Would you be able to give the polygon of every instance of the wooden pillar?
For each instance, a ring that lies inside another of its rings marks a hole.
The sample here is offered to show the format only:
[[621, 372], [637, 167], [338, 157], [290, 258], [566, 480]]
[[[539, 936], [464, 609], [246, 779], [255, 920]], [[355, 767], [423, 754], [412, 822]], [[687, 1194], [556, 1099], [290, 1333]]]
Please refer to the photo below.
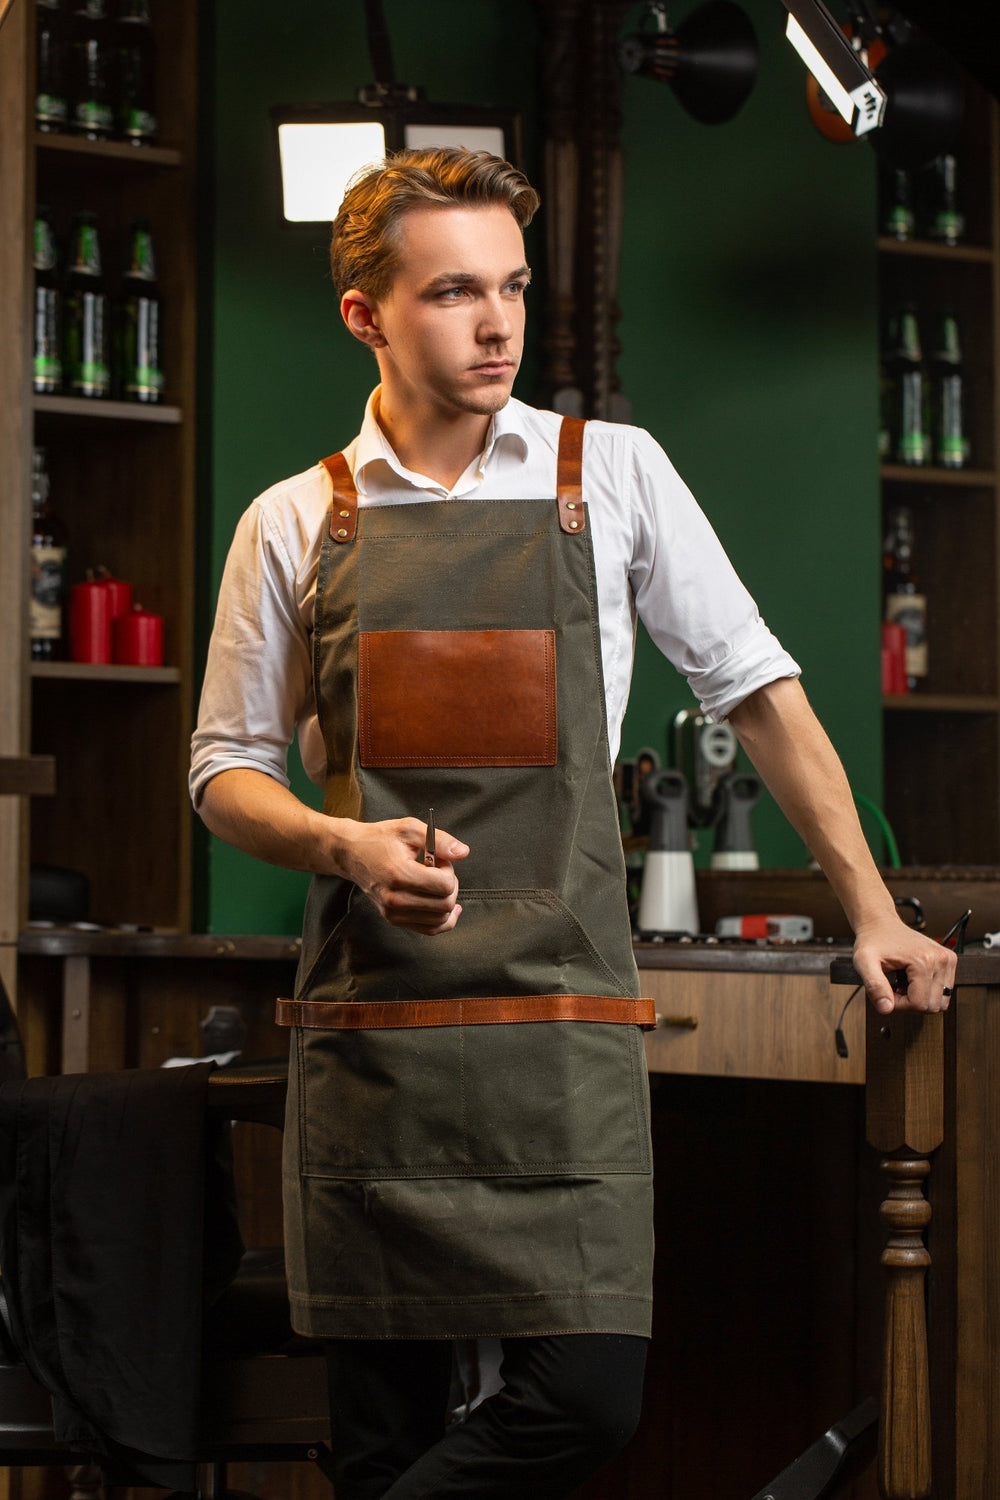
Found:
[[870, 1144], [884, 1156], [880, 1166], [888, 1188], [880, 1213], [889, 1233], [881, 1259], [887, 1275], [878, 1471], [880, 1491], [885, 1500], [924, 1500], [931, 1495], [932, 1473], [930, 1389], [924, 1279], [931, 1260], [923, 1235], [932, 1213], [924, 1191], [931, 1168], [930, 1157], [944, 1139], [944, 1016], [899, 1012], [884, 1018], [869, 1008], [867, 1031], [867, 1136]]

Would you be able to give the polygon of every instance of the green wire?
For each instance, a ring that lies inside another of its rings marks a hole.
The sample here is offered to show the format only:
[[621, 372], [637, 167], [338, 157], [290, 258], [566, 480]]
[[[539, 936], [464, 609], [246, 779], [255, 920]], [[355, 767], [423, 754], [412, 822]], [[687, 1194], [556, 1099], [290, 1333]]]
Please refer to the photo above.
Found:
[[897, 843], [891, 827], [883, 811], [874, 801], [863, 795], [857, 793], [854, 798], [856, 804], [868, 810], [877, 821], [884, 838], [889, 866], [894, 869], [902, 867]]

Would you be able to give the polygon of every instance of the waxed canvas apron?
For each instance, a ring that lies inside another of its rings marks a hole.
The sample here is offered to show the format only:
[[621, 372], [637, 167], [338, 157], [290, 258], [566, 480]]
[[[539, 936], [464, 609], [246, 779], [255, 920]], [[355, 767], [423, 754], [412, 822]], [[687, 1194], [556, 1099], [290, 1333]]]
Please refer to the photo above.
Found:
[[[560, 450], [560, 497], [535, 500], [457, 500], [358, 508], [351, 477], [341, 454], [328, 461], [334, 496], [319, 568], [314, 635], [316, 692], [329, 763], [325, 811], [368, 822], [435, 811], [436, 822], [472, 847], [457, 869], [463, 912], [453, 932], [429, 938], [391, 926], [355, 886], [334, 877], [315, 877], [308, 898], [296, 995], [278, 1014], [293, 1030], [285, 1150], [286, 1254], [294, 1325], [302, 1332], [325, 1337], [464, 1337], [575, 1332], [649, 1333], [652, 1244], [647, 1078], [639, 1027], [591, 1020], [394, 1026], [385, 1008], [464, 997], [470, 1020], [478, 997], [504, 997], [511, 1014], [574, 997], [620, 1012], [638, 991], [625, 898], [625, 876], [608, 753], [593, 554], [579, 486], [583, 423], [565, 423]], [[379, 1025], [331, 1025], [309, 1017], [347, 1003], [381, 1014]]]

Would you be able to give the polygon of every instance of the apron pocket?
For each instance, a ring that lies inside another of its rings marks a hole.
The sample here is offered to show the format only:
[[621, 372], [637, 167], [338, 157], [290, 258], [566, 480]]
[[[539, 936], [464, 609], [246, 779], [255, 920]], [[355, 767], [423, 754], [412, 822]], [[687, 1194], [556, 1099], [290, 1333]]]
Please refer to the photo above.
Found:
[[300, 1096], [304, 1106], [300, 1122], [301, 1169], [306, 1176], [367, 1179], [439, 1176], [476, 1177], [648, 1172], [650, 1166], [646, 1074], [641, 1034], [635, 1026], [592, 1022], [547, 1022], [487, 1026], [295, 1032]]
[[358, 637], [358, 677], [360, 762], [363, 767], [555, 766], [557, 755], [555, 635], [552, 629], [461, 631], [361, 631]]

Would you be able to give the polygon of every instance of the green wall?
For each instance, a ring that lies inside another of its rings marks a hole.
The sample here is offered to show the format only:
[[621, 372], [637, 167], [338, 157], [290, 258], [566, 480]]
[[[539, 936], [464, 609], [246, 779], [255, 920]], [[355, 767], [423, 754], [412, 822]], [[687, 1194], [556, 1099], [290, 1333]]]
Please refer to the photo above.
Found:
[[[781, 37], [781, 9], [771, 0], [744, 0], [761, 37], [761, 69], [756, 91], [736, 122], [712, 129], [691, 123], [664, 86], [629, 78], [625, 92], [626, 212], [622, 268], [621, 375], [635, 418], [663, 443], [714, 522], [766, 618], [805, 668], [806, 686], [843, 755], [857, 790], [879, 797], [877, 643], [878, 571], [876, 440], [877, 400], [873, 159], [865, 145], [836, 149], [815, 133], [805, 114], [802, 68]], [[304, 0], [283, 9], [257, 0], [216, 0], [204, 40], [208, 172], [203, 185], [206, 266], [201, 484], [203, 625], [207, 625], [233, 526], [252, 496], [352, 437], [375, 372], [368, 356], [342, 331], [328, 275], [323, 227], [280, 225], [268, 111], [271, 104], [349, 98], [370, 76], [359, 1]], [[527, 165], [538, 176], [537, 10], [525, 0], [385, 0], [398, 77], [425, 85], [431, 98], [515, 105], [524, 115]], [[198, 923], [211, 931], [292, 932], [298, 928], [305, 878], [261, 865], [206, 837], [200, 846]], [[683, 682], [641, 638], [623, 751], [650, 744], [665, 752], [671, 716], [693, 700]], [[755, 824], [764, 861], [801, 865], [805, 851], [775, 809], [761, 806]], [[530, 401], [537, 362], [537, 325], [517, 392]], [[528, 251], [537, 268], [544, 256], [537, 231]], [[295, 789], [314, 796], [300, 776]]]

